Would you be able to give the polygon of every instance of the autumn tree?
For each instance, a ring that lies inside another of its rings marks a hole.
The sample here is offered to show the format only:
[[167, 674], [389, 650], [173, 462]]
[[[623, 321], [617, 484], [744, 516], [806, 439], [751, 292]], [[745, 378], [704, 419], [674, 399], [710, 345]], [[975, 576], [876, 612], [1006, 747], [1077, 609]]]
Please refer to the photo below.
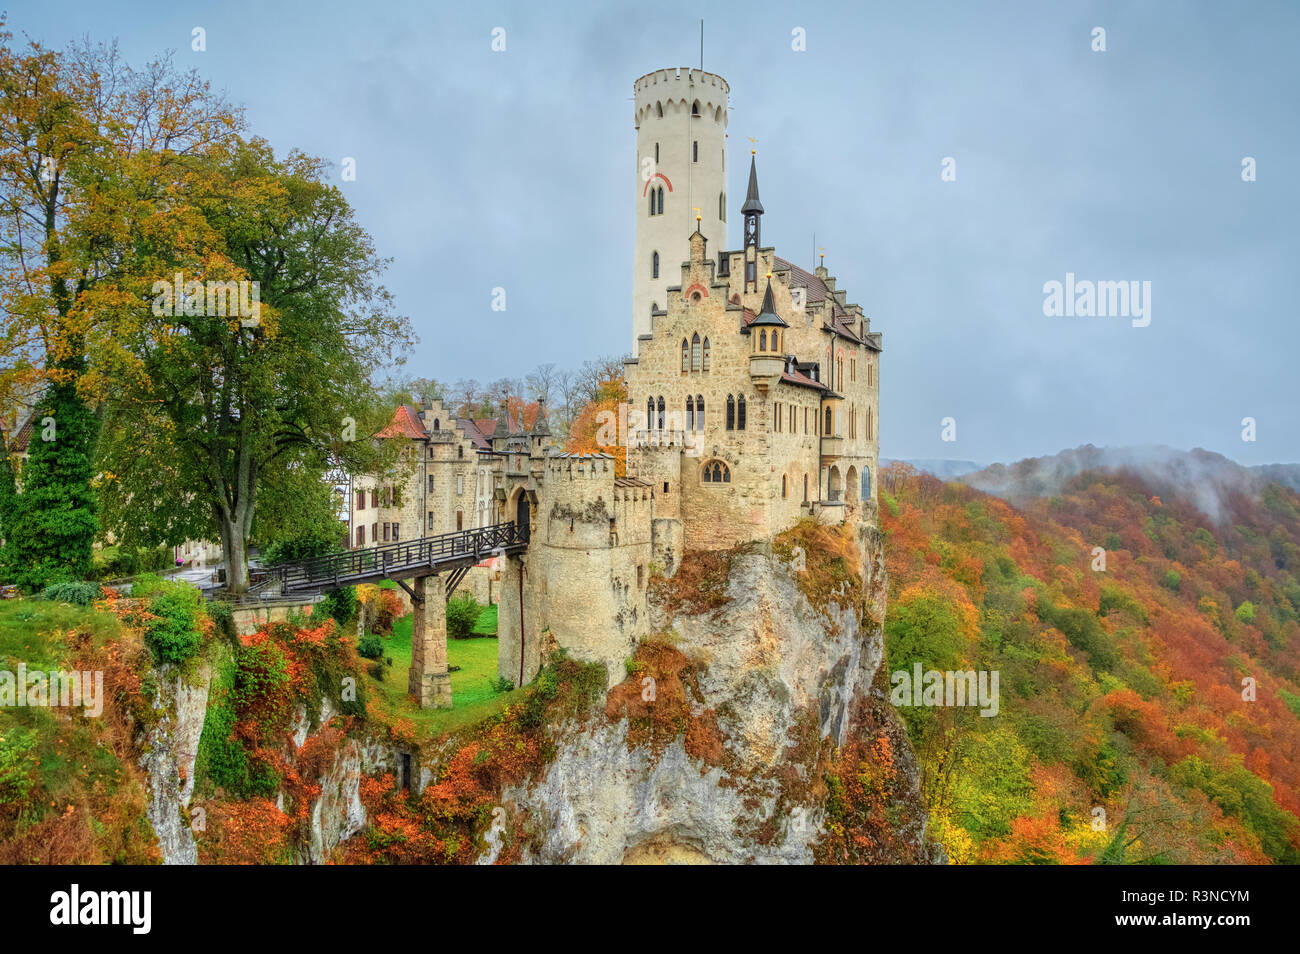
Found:
[[627, 387], [624, 378], [611, 376], [596, 384], [592, 397], [577, 414], [569, 432], [566, 448], [569, 452], [606, 453], [615, 457], [616, 475], [626, 475], [627, 452], [625, 427], [626, 423], [624, 407], [627, 401]]
[[[247, 548], [258, 514], [296, 514], [285, 502], [324, 487], [324, 474], [333, 465], [364, 473], [382, 469], [383, 442], [371, 439], [391, 414], [372, 384], [371, 372], [396, 362], [410, 343], [409, 321], [393, 313], [390, 295], [378, 281], [385, 266], [339, 190], [325, 183], [324, 162], [296, 153], [279, 160], [266, 142], [235, 138], [210, 153], [193, 175], [204, 187], [188, 196], [208, 232], [208, 240], [191, 259], [169, 263], [197, 283], [183, 304], [152, 287], [153, 299], [141, 286], [120, 325], [111, 360], [119, 386], [106, 405], [103, 464], [106, 519], [116, 532], [147, 544], [193, 537], [221, 539], [231, 591], [247, 589]], [[237, 279], [258, 282], [260, 301], [257, 316], [211, 314], [211, 301], [199, 302], [205, 283]], [[277, 528], [296, 537], [295, 526]]]
[[33, 42], [17, 49], [0, 23], [0, 306], [7, 315], [0, 343], [0, 404], [9, 409], [23, 395], [36, 394], [36, 428], [12, 504], [3, 557], [5, 575], [29, 588], [87, 574], [97, 524], [93, 461], [98, 428], [95, 410], [109, 386], [95, 353], [96, 342], [113, 338], [113, 309], [125, 286], [157, 274], [147, 249], [159, 246], [183, 248], [198, 234], [179, 210], [178, 195], [187, 188], [187, 163], [241, 126], [241, 118], [192, 74], [179, 75], [165, 59], [136, 72], [120, 62], [114, 47], [83, 45], [58, 53]]

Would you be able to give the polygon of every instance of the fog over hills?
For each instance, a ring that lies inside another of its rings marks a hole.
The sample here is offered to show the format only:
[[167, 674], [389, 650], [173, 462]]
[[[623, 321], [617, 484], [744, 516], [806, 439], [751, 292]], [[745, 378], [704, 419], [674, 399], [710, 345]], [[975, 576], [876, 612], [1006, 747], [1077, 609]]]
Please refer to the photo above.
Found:
[[1243, 493], [1255, 497], [1268, 483], [1277, 483], [1300, 492], [1300, 463], [1274, 464], [1246, 467], [1214, 452], [1198, 448], [1187, 452], [1162, 445], [1109, 448], [1099, 448], [1089, 444], [1048, 456], [1025, 459], [1009, 465], [999, 463], [957, 477], [961, 481], [983, 491], [1009, 500], [1058, 495], [1069, 480], [1086, 471], [1130, 472], [1138, 476], [1158, 492], [1175, 495], [1192, 502], [1213, 520], [1220, 520], [1226, 494]]
[[879, 464], [883, 467], [896, 462], [906, 464], [913, 467], [919, 471], [929, 473], [944, 480], [953, 480], [971, 472], [979, 470], [987, 465], [978, 462], [965, 460], [926, 458], [904, 459], [893, 459], [881, 457]]

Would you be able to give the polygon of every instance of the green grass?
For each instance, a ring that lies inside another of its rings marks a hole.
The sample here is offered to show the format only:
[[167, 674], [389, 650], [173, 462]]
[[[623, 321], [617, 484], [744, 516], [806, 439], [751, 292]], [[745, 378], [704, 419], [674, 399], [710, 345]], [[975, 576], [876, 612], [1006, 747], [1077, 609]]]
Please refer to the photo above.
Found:
[[[413, 616], [409, 614], [396, 621], [393, 634], [383, 638], [384, 657], [393, 659], [393, 666], [385, 666], [382, 683], [367, 675], [376, 697], [377, 704], [390, 716], [410, 720], [422, 734], [436, 735], [473, 725], [522, 697], [519, 688], [507, 693], [496, 692], [490, 683], [497, 678], [497, 638], [447, 639], [449, 667], [461, 667], [450, 674], [454, 708], [447, 710], [421, 710], [407, 695]], [[475, 629], [485, 625], [486, 612]], [[494, 630], [496, 610], [494, 605], [491, 616]]]
[[498, 628], [498, 607], [495, 603], [484, 608], [472, 630], [472, 634], [484, 636], [496, 636]]
[[66, 645], [64, 634], [71, 630], [77, 630], [91, 634], [97, 646], [117, 636], [119, 629], [118, 619], [110, 613], [72, 605], [32, 599], [0, 601], [0, 666], [13, 671], [19, 661], [25, 662], [29, 668], [57, 668], [57, 664], [63, 661]]
[[[0, 753], [25, 739], [31, 740], [38, 787], [24, 811], [24, 822], [38, 820], [46, 811], [60, 811], [71, 802], [83, 800], [90, 789], [113, 791], [123, 778], [123, 768], [102, 737], [103, 721], [84, 717], [78, 703], [76, 714], [49, 707], [0, 707]], [[0, 601], [0, 669], [16, 672], [20, 661], [31, 671], [71, 670], [73, 663], [67, 637], [73, 630], [89, 634], [97, 647], [120, 634], [119, 621], [111, 613], [64, 604], [26, 599]]]

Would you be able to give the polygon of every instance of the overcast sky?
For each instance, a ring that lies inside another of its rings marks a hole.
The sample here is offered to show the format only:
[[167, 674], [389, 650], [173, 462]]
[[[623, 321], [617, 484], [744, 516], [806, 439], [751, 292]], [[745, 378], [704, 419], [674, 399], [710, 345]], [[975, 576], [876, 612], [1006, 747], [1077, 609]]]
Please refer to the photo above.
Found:
[[[630, 350], [634, 158], [632, 81], [655, 68], [699, 65], [699, 16], [706, 17], [704, 66], [731, 84], [728, 195], [743, 198], [747, 136], [758, 138], [764, 242], [803, 267], [813, 266], [814, 232], [832, 273], [884, 335], [880, 429], [883, 456], [1012, 460], [1082, 444], [1204, 446], [1245, 463], [1300, 460], [1297, 198], [1300, 151], [1300, 3], [818, 3], [658, 4], [338, 2], [21, 2], [9, 5], [9, 30], [59, 47], [79, 35], [118, 40], [132, 63], [169, 49], [246, 107], [253, 131], [278, 147], [357, 161], [357, 181], [339, 183], [392, 266], [386, 280], [421, 339], [406, 370], [441, 380], [521, 376], [542, 361], [564, 366]], [[1136, 328], [1128, 318], [1045, 317], [1043, 285], [1070, 272], [1080, 280], [1151, 282], [1150, 326]], [[507, 312], [489, 310], [494, 286], [507, 288]], [[1242, 442], [1243, 417], [1257, 420], [1257, 442]], [[506, 29], [506, 52], [490, 50], [492, 28]], [[1242, 182], [1242, 159], [1255, 158], [1258, 181]], [[941, 440], [942, 418], [956, 418], [956, 442]], [[732, 210], [727, 247], [739, 244], [740, 215]], [[206, 52], [191, 51], [192, 28], [206, 30]], [[1105, 28], [1106, 52], [1093, 52], [1093, 27]], [[955, 158], [956, 181], [941, 180], [943, 158]], [[806, 31], [806, 53], [791, 49], [794, 28]]]

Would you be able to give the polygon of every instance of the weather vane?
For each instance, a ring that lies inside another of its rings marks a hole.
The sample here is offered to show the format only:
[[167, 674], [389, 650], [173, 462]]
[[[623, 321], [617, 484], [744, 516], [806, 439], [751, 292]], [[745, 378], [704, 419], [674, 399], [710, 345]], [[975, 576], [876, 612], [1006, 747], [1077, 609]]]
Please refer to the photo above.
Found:
[[751, 156], [756, 154], [756, 137], [747, 137], [751, 144]]

